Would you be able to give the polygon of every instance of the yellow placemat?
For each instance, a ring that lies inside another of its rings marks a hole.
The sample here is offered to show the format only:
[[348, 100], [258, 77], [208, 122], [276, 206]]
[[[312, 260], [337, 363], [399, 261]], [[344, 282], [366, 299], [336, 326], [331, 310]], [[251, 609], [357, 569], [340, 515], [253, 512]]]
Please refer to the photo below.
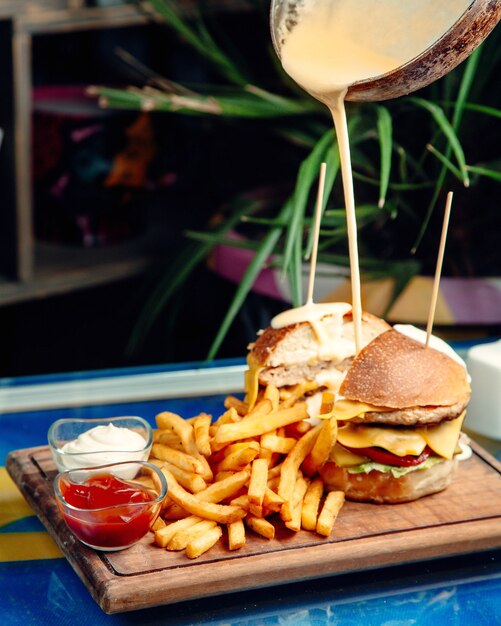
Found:
[[27, 532], [1, 532], [3, 528], [14, 522], [33, 516], [33, 512], [3, 466], [0, 468], [0, 562], [19, 561], [58, 558], [62, 558], [62, 553], [47, 532], [43, 531]]

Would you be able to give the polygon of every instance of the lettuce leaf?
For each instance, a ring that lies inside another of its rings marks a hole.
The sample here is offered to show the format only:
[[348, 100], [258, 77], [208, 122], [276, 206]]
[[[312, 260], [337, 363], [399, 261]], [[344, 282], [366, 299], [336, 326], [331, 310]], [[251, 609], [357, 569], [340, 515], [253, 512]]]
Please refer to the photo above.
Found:
[[407, 467], [402, 467], [387, 465], [371, 461], [353, 467], [345, 468], [350, 474], [356, 474], [363, 473], [367, 474], [372, 471], [389, 472], [396, 478], [400, 478], [410, 472], [428, 469], [434, 465], [443, 461], [443, 458], [434, 456], [430, 456], [425, 461], [418, 465]]

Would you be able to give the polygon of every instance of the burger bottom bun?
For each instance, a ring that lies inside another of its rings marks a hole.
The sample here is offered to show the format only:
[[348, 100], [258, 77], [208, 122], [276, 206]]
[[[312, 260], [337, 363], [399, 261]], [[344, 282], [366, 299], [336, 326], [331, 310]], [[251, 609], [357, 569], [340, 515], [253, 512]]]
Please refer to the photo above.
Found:
[[412, 471], [399, 478], [395, 478], [390, 472], [379, 472], [374, 470], [367, 474], [361, 473], [357, 474], [351, 473], [329, 461], [320, 469], [320, 473], [328, 490], [335, 490], [344, 491], [347, 499], [356, 501], [393, 504], [412, 501], [444, 489], [450, 484], [457, 464], [457, 460], [444, 460], [427, 469]]

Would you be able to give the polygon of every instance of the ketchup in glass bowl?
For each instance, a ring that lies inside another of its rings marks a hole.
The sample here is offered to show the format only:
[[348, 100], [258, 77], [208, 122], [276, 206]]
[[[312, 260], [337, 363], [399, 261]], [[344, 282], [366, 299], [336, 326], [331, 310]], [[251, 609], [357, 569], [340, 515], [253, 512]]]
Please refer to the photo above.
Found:
[[82, 468], [69, 470], [59, 473], [54, 480], [55, 497], [61, 513], [67, 525], [76, 537], [87, 546], [98, 550], [113, 551], [125, 549], [138, 542], [150, 529], [158, 515], [167, 492], [167, 483], [161, 471], [152, 463], [135, 461], [104, 465], [92, 468]]

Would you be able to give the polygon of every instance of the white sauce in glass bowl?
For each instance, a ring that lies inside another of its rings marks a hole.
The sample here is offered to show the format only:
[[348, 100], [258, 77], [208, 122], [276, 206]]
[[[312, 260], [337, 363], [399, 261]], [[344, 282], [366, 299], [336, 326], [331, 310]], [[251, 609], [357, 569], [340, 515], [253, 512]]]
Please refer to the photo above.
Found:
[[97, 426], [81, 434], [75, 439], [64, 444], [60, 450], [60, 459], [64, 466], [69, 469], [88, 466], [94, 466], [127, 461], [144, 460], [148, 455], [147, 443], [141, 434], [125, 427], [117, 427], [111, 424]]

